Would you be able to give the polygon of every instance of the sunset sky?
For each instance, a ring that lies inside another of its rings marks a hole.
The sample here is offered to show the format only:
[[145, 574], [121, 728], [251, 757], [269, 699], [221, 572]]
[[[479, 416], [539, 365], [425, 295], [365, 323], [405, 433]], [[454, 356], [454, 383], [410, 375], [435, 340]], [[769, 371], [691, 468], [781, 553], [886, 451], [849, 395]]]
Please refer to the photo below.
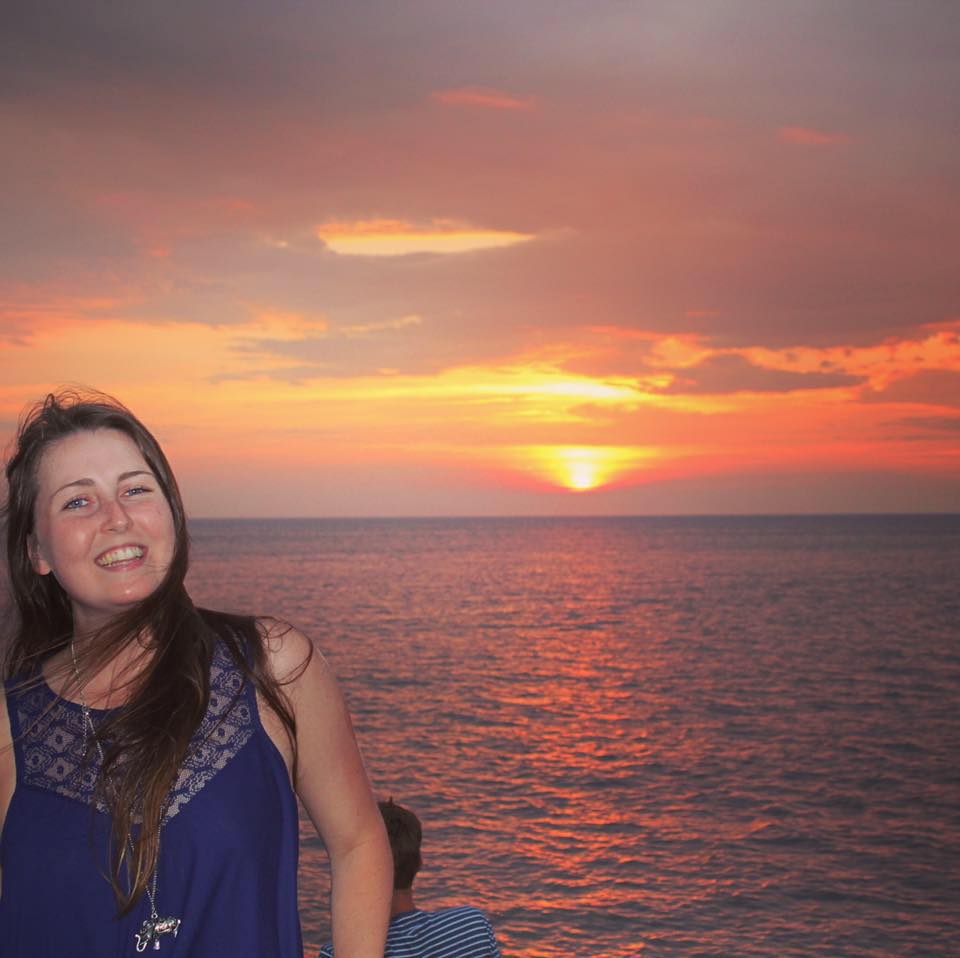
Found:
[[64, 382], [92, 385], [122, 399], [156, 432], [173, 462], [193, 516], [245, 516], [960, 511], [960, 10], [943, 0], [482, 0], [308, 0], [88, 3], [6, 2], [0, 37], [0, 236], [0, 442], [8, 446], [24, 406]]

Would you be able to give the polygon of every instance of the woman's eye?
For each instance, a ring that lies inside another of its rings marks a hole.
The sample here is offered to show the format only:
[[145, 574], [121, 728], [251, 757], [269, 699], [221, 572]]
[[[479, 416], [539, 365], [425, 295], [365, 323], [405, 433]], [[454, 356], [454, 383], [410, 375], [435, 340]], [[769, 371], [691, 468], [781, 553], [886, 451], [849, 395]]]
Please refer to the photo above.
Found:
[[137, 486], [126, 490], [123, 495], [130, 496], [136, 496], [142, 494], [147, 493], [151, 491], [148, 487], [144, 486]]
[[90, 501], [85, 497], [76, 497], [68, 501], [63, 508], [66, 510], [72, 510], [80, 508], [86, 505]]

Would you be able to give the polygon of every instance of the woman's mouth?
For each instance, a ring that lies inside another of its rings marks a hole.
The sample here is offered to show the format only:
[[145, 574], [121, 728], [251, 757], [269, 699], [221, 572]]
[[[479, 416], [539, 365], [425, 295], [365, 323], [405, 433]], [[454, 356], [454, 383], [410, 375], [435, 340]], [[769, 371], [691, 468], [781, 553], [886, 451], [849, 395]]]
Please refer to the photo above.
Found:
[[98, 566], [102, 568], [110, 568], [119, 564], [143, 558], [146, 552], [146, 548], [139, 545], [129, 544], [108, 550], [96, 557], [95, 561]]

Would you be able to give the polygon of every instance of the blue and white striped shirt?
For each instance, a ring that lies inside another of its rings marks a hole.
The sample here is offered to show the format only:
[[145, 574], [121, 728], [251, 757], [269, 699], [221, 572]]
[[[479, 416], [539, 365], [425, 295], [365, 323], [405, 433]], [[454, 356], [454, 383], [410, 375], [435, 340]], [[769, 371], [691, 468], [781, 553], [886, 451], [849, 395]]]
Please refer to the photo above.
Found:
[[[390, 921], [384, 958], [502, 958], [490, 923], [481, 911], [471, 906], [461, 906], [431, 912], [415, 910], [397, 915]], [[320, 958], [333, 958], [333, 945], [329, 943], [321, 949]]]

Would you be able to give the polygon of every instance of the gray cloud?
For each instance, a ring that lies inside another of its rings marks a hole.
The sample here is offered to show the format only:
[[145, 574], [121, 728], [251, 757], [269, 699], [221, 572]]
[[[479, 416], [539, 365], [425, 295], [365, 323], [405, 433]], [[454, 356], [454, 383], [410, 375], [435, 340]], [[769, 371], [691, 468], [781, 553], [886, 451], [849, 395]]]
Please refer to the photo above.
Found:
[[[473, 333], [436, 329], [430, 319], [412, 323], [404, 321], [404, 317], [374, 318], [371, 309], [365, 308], [359, 321], [337, 322], [321, 334], [285, 339], [266, 337], [251, 337], [236, 344], [235, 350], [251, 357], [261, 357], [264, 361], [260, 369], [234, 374], [232, 378], [256, 378], [263, 375], [284, 381], [301, 382], [307, 379], [361, 376], [398, 373], [410, 375], [430, 375], [450, 367], [471, 362], [496, 361], [502, 359], [502, 342], [486, 338], [480, 329]], [[289, 361], [295, 365], [270, 363], [269, 359]], [[351, 315], [346, 309], [341, 315]]]
[[0, 49], [0, 79], [11, 94], [38, 99], [65, 94], [74, 97], [92, 90], [123, 97], [132, 105], [145, 91], [190, 92], [197, 98], [224, 101], [242, 100], [251, 110], [280, 103], [309, 104], [329, 116], [366, 109], [378, 110], [427, 92], [456, 65], [471, 78], [512, 60], [522, 62], [521, 51], [531, 40], [542, 12], [563, 15], [559, 5], [528, 4], [525, 10], [498, 1], [471, 9], [437, 0], [412, 0], [400, 7], [385, 0], [366, 0], [361, 4], [338, 0], [310, 4], [289, 0], [211, 0], [189, 5], [158, 5], [147, 0], [136, 0], [120, 5], [104, 2], [78, 4], [63, 0], [12, 1], [5, 5], [3, 39]]
[[895, 381], [882, 390], [871, 390], [864, 393], [862, 399], [867, 402], [898, 403], [905, 403], [945, 407], [960, 407], [960, 371], [941, 369], [925, 369], [907, 377]]
[[906, 417], [889, 423], [894, 429], [892, 437], [899, 440], [926, 441], [941, 441], [955, 438], [960, 432], [960, 416], [948, 416]]
[[[960, 288], [953, 251], [960, 246], [960, 205], [954, 199], [958, 140], [953, 116], [960, 87], [960, 30], [950, 5], [924, 0], [774, 5], [743, 0], [624, 4], [615, 0], [496, 0], [470, 6], [435, 0], [305, 3], [214, 0], [195, 5], [38, 3], [8, 3], [0, 39], [0, 87], [7, 131], [0, 169], [9, 197], [0, 222], [0, 281], [41, 284], [57, 280], [78, 293], [92, 293], [116, 277], [144, 293], [137, 318], [229, 323], [249, 317], [249, 303], [335, 317], [341, 323], [363, 324], [413, 312], [431, 317], [430, 335], [380, 343], [369, 362], [342, 345], [322, 355], [345, 371], [374, 365], [425, 370], [505, 354], [598, 324], [664, 333], [697, 333], [717, 347], [871, 344], [956, 314]], [[308, 231], [324, 220], [387, 217], [426, 220], [440, 216], [546, 236], [523, 247], [481, 255], [357, 263], [324, 252]], [[480, 83], [539, 98], [541, 110], [517, 116], [452, 110], [428, 101], [431, 91]], [[783, 125], [823, 128], [849, 136], [849, 145], [829, 150], [794, 148], [775, 136]], [[171, 247], [167, 261], [148, 260], [142, 251], [154, 241]], [[285, 251], [261, 242], [266, 236], [292, 241]], [[232, 212], [220, 199], [244, 201], [248, 212]], [[124, 200], [115, 209], [101, 199], [113, 193]]]
[[758, 367], [739, 355], [722, 354], [712, 356], [695, 366], [678, 372], [676, 380], [669, 386], [659, 391], [668, 394], [726, 394], [740, 392], [769, 393], [780, 393], [798, 390], [833, 388], [857, 385], [862, 382], [863, 378], [840, 373], [807, 373], [770, 369]]

